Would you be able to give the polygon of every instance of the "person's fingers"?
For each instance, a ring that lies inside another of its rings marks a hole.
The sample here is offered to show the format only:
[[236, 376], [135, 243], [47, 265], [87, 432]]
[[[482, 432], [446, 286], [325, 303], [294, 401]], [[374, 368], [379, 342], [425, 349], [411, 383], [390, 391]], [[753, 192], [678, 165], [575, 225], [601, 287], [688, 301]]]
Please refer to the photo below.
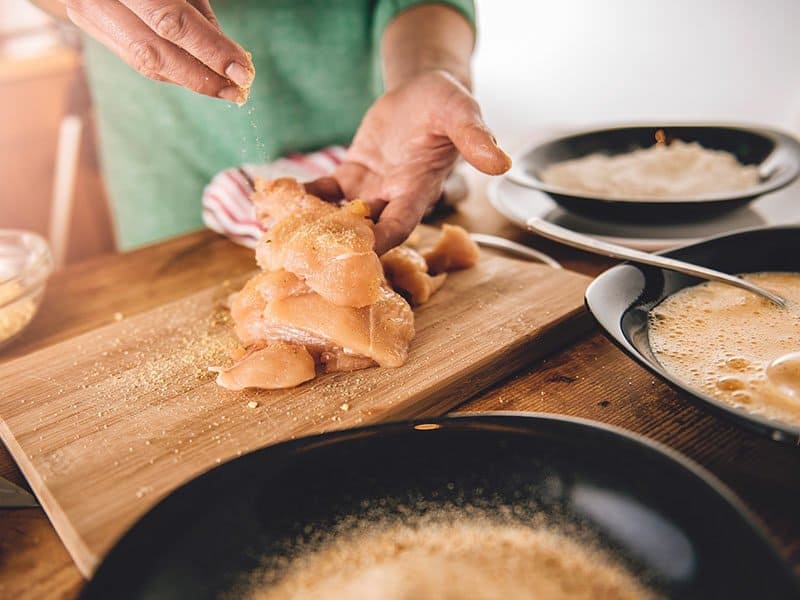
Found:
[[478, 170], [491, 175], [499, 175], [509, 170], [511, 166], [511, 159], [497, 144], [496, 140], [483, 120], [478, 106], [474, 99], [465, 94], [449, 105], [444, 118], [444, 131], [464, 158]]
[[370, 211], [370, 217], [373, 221], [377, 220], [388, 202], [380, 196], [382, 178], [365, 165], [357, 160], [352, 160], [348, 157], [335, 171], [334, 176], [342, 191], [343, 198], [349, 200], [360, 199], [366, 204]]
[[175, 84], [172, 81], [158, 74], [152, 74], [149, 78], [155, 81]]
[[133, 68], [149, 78], [168, 81], [205, 95], [219, 97], [239, 104], [245, 100], [244, 91], [191, 56], [186, 52], [159, 36], [121, 3], [114, 1], [103, 0], [98, 2], [70, 1], [67, 5], [68, 16], [79, 27], [103, 43]]
[[216, 27], [194, 6], [184, 0], [165, 2], [161, 0], [120, 0], [123, 4], [160, 37], [181, 48], [218, 74], [227, 78], [240, 87], [249, 89], [254, 76], [251, 61], [244, 49], [227, 37]]
[[337, 202], [344, 199], [344, 194], [337, 180], [333, 177], [329, 176], [325, 176], [303, 184], [307, 192], [320, 198], [328, 202]]
[[370, 210], [370, 217], [373, 221], [377, 222], [382, 214], [385, 208], [389, 203], [385, 200], [377, 198], [373, 198], [371, 199], [365, 199], [364, 202]]
[[[80, 19], [74, 23], [77, 25], [83, 30], [90, 34], [96, 41], [109, 48], [113, 47], [113, 43], [110, 37], [103, 31], [95, 29], [87, 23], [79, 24], [82, 20]], [[175, 83], [164, 77], [158, 74], [153, 74], [149, 77], [155, 81], [174, 84]]]
[[[326, 176], [303, 184], [307, 192], [316, 196], [327, 202], [335, 203], [345, 200], [353, 200], [354, 197], [348, 197], [344, 190], [347, 189], [353, 190], [358, 188], [354, 186], [345, 187], [341, 185], [335, 176]], [[365, 198], [361, 200], [366, 204], [370, 211], [370, 218], [375, 221], [380, 215], [387, 203], [386, 201], [374, 198], [370, 199]], [[359, 195], [354, 192], [355, 196]]]
[[213, 26], [221, 31], [221, 27], [213, 10], [211, 7], [209, 0], [189, 0], [190, 4], [192, 4]]
[[422, 195], [405, 195], [394, 199], [386, 204], [374, 229], [375, 237], [375, 251], [380, 255], [404, 242], [421, 220], [430, 203], [430, 199]]

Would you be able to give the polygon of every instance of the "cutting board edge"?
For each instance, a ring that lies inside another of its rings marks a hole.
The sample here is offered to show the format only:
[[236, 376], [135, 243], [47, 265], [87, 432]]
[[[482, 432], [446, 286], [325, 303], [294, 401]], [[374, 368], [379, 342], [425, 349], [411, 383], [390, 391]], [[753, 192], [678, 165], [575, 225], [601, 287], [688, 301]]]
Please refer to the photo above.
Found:
[[[469, 385], [470, 394], [453, 394], [452, 389], [438, 391], [431, 394], [420, 394], [419, 401], [411, 406], [398, 409], [389, 409], [380, 415], [378, 422], [440, 416], [472, 398], [493, 385], [535, 362], [553, 353], [565, 345], [591, 332], [595, 322], [584, 305], [566, 314], [560, 319], [552, 323], [552, 327], [541, 335], [529, 340], [523, 340], [505, 351], [506, 356], [511, 358], [506, 361], [513, 366], [488, 370], [489, 366], [497, 360], [496, 356], [487, 357], [478, 368], [478, 372], [487, 372], [487, 377], [474, 377], [461, 382], [461, 386]], [[566, 335], [560, 329], [569, 321], [573, 321], [575, 330]], [[528, 347], [533, 341], [537, 344], [535, 352], [528, 352]], [[451, 402], [441, 402], [449, 396], [456, 396], [459, 398]], [[475, 386], [476, 379], [480, 382]]]
[[5, 419], [0, 416], [0, 437], [22, 473], [41, 506], [82, 576], [88, 579], [96, 569], [99, 563], [99, 556], [91, 550], [78, 533], [67, 516], [53, 496], [41, 477], [7, 425]]

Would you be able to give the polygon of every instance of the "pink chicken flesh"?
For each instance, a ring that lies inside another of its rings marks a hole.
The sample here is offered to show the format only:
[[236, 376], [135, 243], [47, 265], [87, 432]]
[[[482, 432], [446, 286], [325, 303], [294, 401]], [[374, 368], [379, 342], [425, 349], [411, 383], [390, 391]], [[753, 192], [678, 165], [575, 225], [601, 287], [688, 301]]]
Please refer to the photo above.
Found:
[[[408, 303], [398, 292], [416, 304], [424, 303], [443, 283], [446, 274], [428, 275], [428, 265], [419, 253], [407, 247], [396, 248], [379, 258], [373, 249], [374, 237], [366, 206], [360, 201], [350, 202], [339, 208], [307, 193], [301, 184], [289, 178], [272, 181], [257, 180], [253, 200], [258, 217], [270, 228], [256, 249], [257, 262], [263, 270], [248, 281], [241, 291], [230, 296], [230, 308], [237, 336], [244, 346], [233, 355], [234, 364], [227, 368], [216, 368], [218, 385], [235, 390], [251, 387], [271, 389], [295, 386], [311, 379], [318, 373], [355, 370], [373, 366], [398, 367], [405, 363], [414, 333], [414, 315]], [[449, 244], [468, 257], [442, 261], [461, 265], [472, 259], [477, 260], [477, 249]]]
[[306, 193], [302, 185], [292, 179], [279, 179], [271, 182], [260, 182], [254, 197], [258, 215], [268, 215], [276, 221], [257, 246], [256, 255], [259, 266], [265, 270], [285, 269], [303, 279], [311, 289], [330, 302], [341, 306], [362, 307], [377, 302], [384, 276], [380, 261], [373, 249], [375, 240], [367, 206], [358, 200], [339, 208]]

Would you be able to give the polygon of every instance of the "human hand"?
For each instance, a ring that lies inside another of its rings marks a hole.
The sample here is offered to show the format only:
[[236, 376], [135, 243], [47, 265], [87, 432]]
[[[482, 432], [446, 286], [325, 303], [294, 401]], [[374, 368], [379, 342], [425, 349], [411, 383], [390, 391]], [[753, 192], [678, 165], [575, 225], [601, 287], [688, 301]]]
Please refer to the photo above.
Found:
[[254, 77], [254, 71], [250, 57], [240, 46], [223, 34], [208, 0], [63, 0], [70, 20], [77, 26], [106, 46], [142, 75], [155, 80], [171, 82], [202, 94], [217, 97], [241, 104], [247, 99], [247, 93]]
[[361, 198], [371, 207], [373, 217], [379, 217], [375, 227], [376, 251], [380, 254], [404, 241], [420, 221], [427, 208], [440, 196], [445, 178], [451, 170], [459, 153], [474, 167], [487, 174], [498, 175], [510, 169], [511, 160], [499, 147], [481, 117], [479, 106], [467, 88], [446, 72], [435, 70], [420, 74], [378, 99], [365, 115], [345, 159], [332, 176], [319, 179], [306, 185], [308, 191], [328, 200]]

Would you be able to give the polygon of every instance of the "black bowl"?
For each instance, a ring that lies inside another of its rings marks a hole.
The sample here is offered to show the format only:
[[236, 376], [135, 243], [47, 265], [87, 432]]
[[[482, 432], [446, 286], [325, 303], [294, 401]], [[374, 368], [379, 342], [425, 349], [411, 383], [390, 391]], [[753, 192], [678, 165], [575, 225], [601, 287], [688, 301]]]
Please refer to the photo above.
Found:
[[137, 523], [110, 552], [83, 591], [82, 598], [215, 598], [233, 588], [258, 566], [263, 555], [284, 555], [288, 541], [327, 529], [341, 517], [373, 515], [376, 506], [385, 517], [406, 515], [409, 507], [420, 513], [450, 503], [462, 508], [512, 506], [521, 521], [538, 514], [587, 530], [635, 573], [665, 595], [684, 598], [795, 598], [800, 594], [799, 584], [747, 510], [713, 477], [673, 451], [629, 433], [583, 420], [552, 416], [502, 413], [391, 424], [319, 435], [269, 447], [230, 462], [199, 477], [167, 497]]
[[[629, 126], [580, 132], [537, 145], [515, 158], [513, 167], [508, 176], [514, 183], [546, 192], [559, 204], [569, 211], [586, 216], [614, 221], [643, 221], [666, 220], [678, 222], [712, 217], [744, 205], [763, 194], [777, 190], [791, 183], [800, 174], [800, 143], [794, 138], [781, 132], [769, 129], [730, 125], [715, 125], [664, 124], [649, 126]], [[663, 130], [668, 139], [678, 139], [688, 142], [696, 141], [706, 148], [724, 150], [734, 154], [742, 164], [759, 166], [766, 174], [759, 183], [748, 189], [715, 194], [707, 194], [688, 199], [619, 199], [591, 196], [548, 184], [540, 179], [541, 172], [551, 164], [596, 153], [617, 154], [653, 146], [657, 130]]]
[[[661, 269], [624, 263], [603, 273], [590, 284], [586, 292], [586, 303], [589, 310], [612, 341], [633, 358], [675, 387], [686, 392], [702, 406], [731, 419], [738, 424], [779, 441], [797, 444], [800, 439], [800, 427], [752, 414], [728, 404], [693, 388], [663, 368], [650, 350], [648, 334], [648, 312], [668, 296], [683, 288], [700, 283], [699, 279]], [[800, 271], [800, 225], [751, 229], [721, 236], [664, 253], [665, 255], [732, 274], [762, 271]]]

